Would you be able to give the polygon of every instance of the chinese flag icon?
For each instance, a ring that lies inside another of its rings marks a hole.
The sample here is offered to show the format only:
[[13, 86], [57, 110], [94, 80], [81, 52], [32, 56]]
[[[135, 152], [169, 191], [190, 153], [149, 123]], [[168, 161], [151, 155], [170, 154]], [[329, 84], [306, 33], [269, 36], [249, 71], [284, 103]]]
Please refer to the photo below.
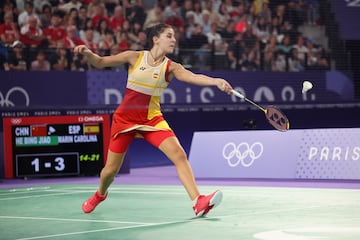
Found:
[[45, 125], [32, 125], [31, 128], [31, 136], [47, 136], [47, 126]]

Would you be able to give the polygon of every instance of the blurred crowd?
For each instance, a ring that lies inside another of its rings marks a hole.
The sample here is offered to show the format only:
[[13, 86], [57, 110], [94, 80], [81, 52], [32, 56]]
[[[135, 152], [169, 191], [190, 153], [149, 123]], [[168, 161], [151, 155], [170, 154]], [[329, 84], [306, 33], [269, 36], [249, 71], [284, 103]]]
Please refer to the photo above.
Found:
[[[308, 25], [315, 26], [319, 25], [318, 6], [317, 0], [158, 0], [42, 0], [3, 0], [0, 4], [0, 70], [34, 70], [38, 71], [61, 70], [84, 71], [93, 69], [83, 56], [72, 54], [71, 50], [75, 45], [84, 44], [100, 55], [114, 55], [126, 50], [141, 50], [147, 47], [146, 27], [163, 22], [173, 26], [176, 34], [177, 44], [175, 52], [169, 57], [189, 68], [206, 70], [221, 69], [229, 69], [245, 71], [304, 71], [308, 69], [329, 69], [329, 60], [326, 50], [312, 39], [298, 31], [300, 25]], [[111, 70], [124, 70], [126, 66], [120, 66]]]

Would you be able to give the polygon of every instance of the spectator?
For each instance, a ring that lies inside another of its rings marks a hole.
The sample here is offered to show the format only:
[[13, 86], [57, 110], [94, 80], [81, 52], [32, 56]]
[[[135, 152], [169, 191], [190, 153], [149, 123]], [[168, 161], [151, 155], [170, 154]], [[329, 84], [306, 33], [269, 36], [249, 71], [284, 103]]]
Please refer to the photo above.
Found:
[[265, 20], [266, 24], [270, 24], [272, 19], [272, 13], [270, 7], [269, 9], [269, 5], [268, 1], [264, 1], [262, 7], [263, 5], [261, 12], [260, 10], [259, 16], [263, 17]]
[[65, 37], [64, 36], [64, 41], [67, 49], [68, 48], [73, 48], [78, 45], [81, 45], [86, 44], [80, 39], [82, 38], [78, 37], [77, 30], [75, 25], [71, 25], [66, 28], [67, 33]]
[[0, 42], [0, 71], [8, 71], [10, 70], [8, 62], [8, 50], [2, 42]]
[[235, 29], [236, 32], [245, 33], [247, 31], [248, 27], [247, 15], [243, 15], [239, 20], [240, 21], [236, 22]]
[[43, 31], [41, 27], [38, 26], [38, 22], [35, 16], [33, 15], [29, 17], [29, 22], [22, 27], [20, 31], [21, 33], [21, 41], [27, 46], [31, 48], [36, 48], [40, 46], [44, 46], [47, 45], [46, 42], [46, 38]]
[[260, 60], [257, 53], [259, 53], [254, 49], [249, 52], [250, 53], [244, 54], [243, 53], [243, 58], [241, 62], [241, 70], [244, 71], [256, 71], [260, 69]]
[[61, 9], [65, 11], [67, 13], [69, 13], [71, 9], [76, 8], [74, 9], [79, 10], [82, 5], [82, 3], [78, 0], [72, 0], [68, 1], [68, 2], [64, 4], [59, 6], [59, 9]]
[[[49, 0], [32, 0], [35, 13], [39, 15], [43, 12], [43, 9], [45, 5], [50, 6], [51, 6], [51, 2], [50, 4]], [[18, 3], [20, 2], [18, 0], [17, 3]], [[18, 4], [18, 8], [19, 6], [19, 4]], [[44, 27], [43, 25], [42, 27]]]
[[28, 69], [27, 64], [27, 57], [25, 56], [24, 49], [24, 44], [20, 41], [15, 41], [12, 45], [12, 51], [9, 56], [8, 60], [9, 66], [9, 70], [19, 70], [24, 71]]
[[90, 2], [90, 3], [85, 5], [87, 5], [87, 15], [89, 18], [93, 18], [97, 13], [98, 9], [99, 6], [103, 10], [103, 14], [104, 16], [108, 16], [106, 8], [104, 2], [100, 0], [89, 0]]
[[299, 61], [304, 65], [306, 60], [306, 57], [309, 51], [306, 46], [305, 44], [305, 40], [303, 36], [302, 35], [298, 36], [296, 44], [295, 44], [291, 47], [297, 49], [296, 53], [298, 54], [297, 59]]
[[210, 50], [209, 49], [208, 39], [206, 35], [204, 34], [203, 33], [202, 25], [198, 24], [197, 23], [196, 28], [196, 29], [192, 34], [187, 44], [188, 48], [193, 50], [194, 52], [194, 56], [192, 59], [193, 62], [190, 63], [193, 65], [197, 65], [195, 66], [199, 69], [204, 69], [206, 66], [208, 62], [207, 61], [209, 54]]
[[98, 27], [99, 25], [97, 24], [101, 21], [106, 21], [107, 26], [111, 25], [110, 24], [110, 21], [107, 15], [105, 15], [105, 7], [102, 5], [100, 5], [95, 7], [96, 11], [94, 16], [92, 17], [93, 25], [94, 26]]
[[242, 40], [242, 33], [236, 33], [236, 34], [232, 40], [229, 44], [227, 51], [227, 55], [228, 67], [231, 69], [240, 69], [239, 64], [239, 62], [241, 58], [245, 51], [245, 48], [244, 43]]
[[155, 3], [154, 7], [147, 11], [147, 15], [145, 20], [143, 28], [145, 29], [152, 26], [162, 22], [163, 16], [164, 7], [163, 5], [159, 3]]
[[105, 19], [101, 19], [98, 23], [97, 27], [97, 31], [100, 35], [100, 39], [99, 43], [104, 40], [105, 40], [106, 36], [106, 34], [107, 34], [109, 30], [111, 30], [109, 26], [107, 21]]
[[191, 0], [185, 0], [181, 7], [180, 8], [180, 15], [184, 21], [184, 24], [185, 26], [189, 24], [187, 20], [187, 13], [193, 10], [193, 1]]
[[40, 23], [41, 25], [40, 19], [36, 13], [34, 9], [34, 6], [32, 1], [26, 1], [25, 4], [25, 9], [18, 17], [18, 23], [20, 27], [20, 28], [29, 22], [29, 18], [30, 16], [34, 16], [37, 20], [39, 25]]
[[252, 25], [248, 25], [247, 29], [244, 34], [243, 37], [244, 44], [246, 49], [246, 52], [248, 52], [255, 47], [257, 40], [257, 36], [253, 34], [253, 30]]
[[292, 72], [297, 72], [304, 71], [304, 65], [303, 67], [302, 62], [299, 58], [298, 48], [292, 48], [290, 52], [289, 59], [288, 57], [289, 71]]
[[73, 59], [71, 63], [71, 70], [74, 71], [86, 71], [90, 69], [91, 68], [89, 62], [88, 64], [87, 58], [82, 55], [76, 54], [75, 54]]
[[286, 55], [281, 52], [276, 52], [274, 56], [274, 58], [272, 62], [272, 71], [277, 72], [285, 72], [287, 70]]
[[94, 31], [91, 29], [87, 29], [85, 32], [85, 39], [83, 40], [86, 46], [94, 52], [97, 52], [98, 48], [99, 48], [98, 43], [97, 44], [94, 40]]
[[185, 27], [185, 38], [188, 39], [190, 38], [192, 34], [196, 31], [197, 25], [195, 22], [194, 17], [194, 12], [192, 11], [188, 11], [186, 14], [187, 22], [186, 20], [187, 24]]
[[118, 5], [117, 5], [114, 10], [114, 12], [113, 16], [110, 17], [110, 25], [109, 25], [111, 29], [115, 32], [120, 32], [122, 29], [123, 22], [125, 21], [125, 16], [124, 18], [123, 10], [122, 6]]
[[140, 31], [138, 34], [138, 41], [131, 44], [130, 49], [133, 50], [143, 50], [147, 48], [147, 36], [144, 31]]
[[100, 41], [100, 35], [98, 31], [92, 29], [95, 29], [93, 25], [93, 21], [90, 19], [88, 19], [86, 23], [86, 24], [85, 28], [80, 30], [79, 33], [81, 40], [85, 42], [86, 41], [86, 34], [87, 30], [92, 30], [93, 37], [92, 42], [97, 43], [101, 42]]
[[275, 55], [278, 50], [277, 45], [277, 37], [276, 35], [272, 35], [271, 37], [270, 35], [269, 42], [265, 45], [264, 50], [264, 70], [267, 71], [271, 71], [272, 61], [274, 59]]
[[257, 38], [258, 41], [265, 43], [267, 42], [270, 36], [270, 34], [269, 30], [268, 25], [266, 22], [265, 18], [261, 16], [260, 15], [254, 25], [253, 30], [254, 34]]
[[43, 27], [41, 28], [45, 28], [49, 26], [50, 26], [51, 22], [52, 10], [51, 6], [46, 4], [42, 8], [42, 12], [40, 14], [40, 25], [38, 25]]
[[44, 29], [44, 34], [46, 37], [48, 41], [49, 47], [52, 48], [56, 47], [58, 41], [63, 41], [67, 34], [65, 29], [62, 25], [60, 12], [55, 12], [51, 17], [51, 25]]
[[56, 42], [56, 47], [55, 51], [51, 56], [50, 58], [51, 70], [56, 70], [60, 71], [65, 70], [70, 70], [71, 63], [70, 54], [69, 56], [70, 52], [66, 48], [65, 42], [62, 40], [60, 40]]
[[87, 16], [87, 10], [85, 6], [81, 6], [79, 10], [79, 18], [77, 24], [77, 29], [80, 30], [84, 30], [86, 27], [87, 22], [92, 19]]
[[307, 23], [310, 25], [316, 25], [316, 23], [319, 17], [318, 14], [319, 3], [318, 0], [305, 0], [306, 16]]
[[[103, 38], [99, 43], [99, 49], [105, 50], [106, 55], [109, 55], [110, 50], [111, 46], [116, 44], [114, 33], [111, 29], [107, 29]], [[80, 45], [79, 43], [78, 45]]]
[[118, 45], [118, 51], [121, 52], [122, 52], [129, 49], [130, 47], [130, 42], [132, 41], [130, 41], [126, 32], [121, 32], [119, 36], [118, 42], [117, 47]]
[[143, 31], [142, 28], [141, 24], [138, 22], [136, 22], [132, 24], [130, 28], [127, 32], [129, 39], [132, 43], [136, 43], [139, 42], [139, 38], [138, 37], [139, 33]]
[[0, 41], [7, 46], [11, 46], [16, 40], [20, 40], [20, 35], [19, 30], [16, 23], [13, 20], [13, 15], [11, 12], [7, 12], [4, 16], [4, 23], [0, 25]]
[[44, 52], [40, 50], [37, 54], [36, 58], [37, 59], [31, 62], [31, 66], [30, 70], [35, 71], [50, 71], [51, 68], [50, 65], [49, 61], [46, 58], [46, 56]]
[[196, 24], [201, 24], [202, 13], [202, 9], [203, 10], [200, 2], [198, 1], [194, 2], [193, 5], [194, 19]]
[[290, 41], [290, 37], [289, 35], [285, 35], [280, 44], [278, 44], [278, 49], [282, 54], [287, 55], [289, 54], [292, 48], [291, 42]]
[[224, 29], [229, 25], [229, 21], [233, 21], [235, 23], [234, 19], [232, 19], [230, 15], [227, 11], [226, 5], [223, 3], [221, 3], [219, 7], [218, 14], [218, 20], [217, 22], [220, 29]]
[[210, 32], [206, 34], [208, 41], [209, 45], [212, 46], [216, 53], [225, 53], [226, 51], [227, 46], [226, 42], [222, 39], [221, 35], [217, 32], [217, 23], [212, 23], [211, 26], [211, 30]]
[[279, 35], [282, 33], [281, 27], [279, 22], [279, 18], [277, 16], [273, 16], [275, 17], [272, 17], [271, 23], [269, 27], [269, 34], [272, 35], [278, 36]]
[[129, 2], [128, 0], [124, 0], [123, 2], [125, 9], [126, 16], [125, 14], [125, 16], [130, 22], [132, 24], [135, 22], [141, 23], [139, 24], [143, 26], [146, 16], [145, 10], [143, 6], [142, 0], [136, 0], [130, 3]]
[[203, 32], [206, 36], [210, 31], [211, 33], [212, 23], [210, 21], [210, 12], [207, 10], [203, 10], [201, 16], [201, 20], [200, 25], [201, 23], [203, 30]]

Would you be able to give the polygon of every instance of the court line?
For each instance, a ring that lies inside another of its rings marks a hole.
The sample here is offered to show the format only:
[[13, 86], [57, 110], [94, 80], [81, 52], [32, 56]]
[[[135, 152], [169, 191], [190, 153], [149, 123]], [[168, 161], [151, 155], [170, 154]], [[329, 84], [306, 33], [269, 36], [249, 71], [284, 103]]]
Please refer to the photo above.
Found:
[[48, 235], [39, 236], [24, 238], [15, 239], [18, 240], [28, 240], [39, 239], [59, 237], [92, 233], [100, 232], [113, 231], [127, 229], [133, 229], [147, 227], [154, 227], [166, 225], [171, 225], [175, 224], [186, 223], [194, 221], [207, 220], [223, 218], [239, 216], [241, 214], [241, 217], [247, 216], [270, 214], [285, 212], [292, 211], [297, 211], [306, 209], [310, 209], [318, 207], [324, 207], [322, 206], [311, 206], [313, 207], [300, 208], [296, 208], [279, 210], [265, 211], [261, 211], [257, 213], [251, 212], [253, 213], [248, 213], [242, 214], [241, 213], [228, 215], [200, 218], [195, 218], [177, 221], [166, 222], [156, 223], [140, 224], [136, 226], [131, 226], [119, 227], [99, 229], [86, 231], [73, 232]]
[[77, 193], [75, 192], [63, 192], [61, 193], [56, 193], [46, 194], [36, 195], [28, 196], [16, 197], [0, 198], [0, 201], [9, 200], [14, 200], [30, 198], [43, 197], [53, 196], [62, 195], [67, 195]]
[[33, 220], [37, 220], [56, 221], [75, 222], [87, 222], [104, 223], [108, 223], [127, 224], [148, 225], [153, 223], [138, 222], [122, 221], [105, 220], [87, 219], [75, 219], [57, 218], [37, 217], [16, 216], [10, 216], [0, 215], [0, 219], [14, 219]]
[[[108, 228], [92, 230], [75, 232], [56, 234], [39, 236], [24, 238], [19, 238], [15, 240], [27, 240], [40, 239], [57, 237], [61, 237], [73, 235], [77, 235], [84, 234], [100, 232], [113, 231], [127, 229], [132, 229], [148, 227], [156, 227], [161, 226], [178, 224], [191, 222], [198, 221], [205, 221], [210, 220], [214, 218], [221, 218], [219, 217], [208, 217], [204, 218], [195, 218], [177, 221], [163, 222], [158, 223], [146, 224], [135, 226], [131, 226]], [[222, 216], [225, 217], [229, 217], [227, 216]]]

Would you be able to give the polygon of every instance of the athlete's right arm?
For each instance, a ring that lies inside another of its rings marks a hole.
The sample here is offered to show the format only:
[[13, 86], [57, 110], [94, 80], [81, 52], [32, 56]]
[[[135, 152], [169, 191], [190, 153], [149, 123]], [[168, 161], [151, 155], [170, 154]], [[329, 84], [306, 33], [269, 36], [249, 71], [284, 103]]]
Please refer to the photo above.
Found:
[[85, 56], [90, 64], [94, 66], [99, 69], [107, 67], [113, 67], [126, 63], [130, 63], [128, 64], [133, 65], [138, 57], [138, 52], [129, 50], [130, 51], [125, 51], [118, 54], [117, 55], [105, 56], [102, 57], [91, 51], [87, 46], [83, 45], [77, 45], [73, 50], [74, 53], [79, 53]]

